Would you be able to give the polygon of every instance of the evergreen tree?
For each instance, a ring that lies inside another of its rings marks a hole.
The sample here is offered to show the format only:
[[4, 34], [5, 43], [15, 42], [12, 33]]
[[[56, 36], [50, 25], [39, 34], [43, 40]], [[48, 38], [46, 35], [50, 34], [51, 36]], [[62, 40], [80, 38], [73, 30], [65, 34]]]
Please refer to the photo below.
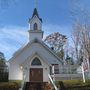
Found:
[[68, 55], [66, 57], [66, 63], [70, 65], [73, 65], [74, 63], [73, 58]]
[[4, 82], [8, 81], [8, 68], [7, 63], [5, 59], [4, 55], [1, 51], [0, 54], [0, 82]]
[[64, 49], [62, 48], [61, 50], [56, 53], [63, 61], [64, 58]]

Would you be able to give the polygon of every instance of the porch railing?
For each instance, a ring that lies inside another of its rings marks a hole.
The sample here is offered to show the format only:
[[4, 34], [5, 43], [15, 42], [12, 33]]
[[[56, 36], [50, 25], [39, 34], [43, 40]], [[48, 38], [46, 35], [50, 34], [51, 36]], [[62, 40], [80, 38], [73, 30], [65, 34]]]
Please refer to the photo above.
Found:
[[55, 90], [59, 90], [58, 89], [55, 84], [50, 74], [48, 74], [48, 76], [50, 80], [50, 81], [54, 87]]

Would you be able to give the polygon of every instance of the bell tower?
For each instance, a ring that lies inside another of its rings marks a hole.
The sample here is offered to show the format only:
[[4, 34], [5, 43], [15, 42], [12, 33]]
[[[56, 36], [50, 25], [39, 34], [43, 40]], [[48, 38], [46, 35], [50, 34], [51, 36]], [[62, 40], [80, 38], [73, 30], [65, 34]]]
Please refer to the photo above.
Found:
[[37, 39], [42, 40], [43, 36], [42, 25], [42, 19], [39, 17], [38, 12], [36, 8], [35, 7], [32, 15], [32, 16], [29, 20], [29, 41], [34, 40], [32, 39]]

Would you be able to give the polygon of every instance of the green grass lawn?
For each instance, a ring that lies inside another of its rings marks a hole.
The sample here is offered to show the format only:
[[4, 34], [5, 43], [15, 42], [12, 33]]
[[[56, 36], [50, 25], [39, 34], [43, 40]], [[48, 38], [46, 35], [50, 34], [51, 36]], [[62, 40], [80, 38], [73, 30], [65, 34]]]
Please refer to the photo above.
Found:
[[[63, 83], [64, 87], [65, 85], [66, 90], [90, 90], [90, 80], [86, 80], [86, 84], [85, 82], [84, 84], [82, 80], [64, 80]], [[61, 81], [57, 81], [56, 84], [58, 86], [60, 86]], [[62, 88], [62, 90], [63, 90], [63, 89]]]
[[21, 81], [17, 80], [10, 80], [12, 81], [4, 82], [0, 82], [0, 90], [2, 89], [5, 90], [18, 90], [21, 86]]
[[[82, 80], [64, 80], [63, 83], [66, 89], [67, 90], [90, 90], [90, 80], [86, 80], [86, 84], [85, 82], [84, 84]], [[4, 82], [0, 83], [0, 90], [3, 88], [6, 88], [3, 90], [19, 90], [17, 89], [21, 87], [21, 81], [19, 80], [11, 80], [8, 82]], [[59, 86], [60, 86], [60, 82], [62, 81], [56, 81], [56, 85]], [[63, 90], [62, 88], [61, 90]]]

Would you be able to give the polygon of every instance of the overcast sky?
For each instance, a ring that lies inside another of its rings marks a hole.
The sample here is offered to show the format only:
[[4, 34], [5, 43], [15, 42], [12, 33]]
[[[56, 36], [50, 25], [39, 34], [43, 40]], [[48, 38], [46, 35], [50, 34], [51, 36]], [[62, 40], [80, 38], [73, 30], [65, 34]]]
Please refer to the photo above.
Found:
[[[0, 51], [4, 53], [7, 60], [11, 58], [14, 52], [24, 45], [27, 41], [28, 43], [28, 32], [27, 32], [29, 29], [28, 24], [28, 20], [32, 15], [33, 10], [35, 7], [35, 0], [0, 0]], [[73, 22], [71, 12], [72, 9], [74, 4], [73, 3], [72, 1], [80, 1], [77, 3], [76, 4], [86, 8], [90, 11], [90, 0], [38, 0], [37, 7], [38, 12], [40, 17], [41, 17], [43, 21], [43, 25], [44, 37], [50, 34], [51, 33], [55, 32], [59, 32], [64, 35], [66, 35], [69, 39], [71, 36], [72, 24]]]

